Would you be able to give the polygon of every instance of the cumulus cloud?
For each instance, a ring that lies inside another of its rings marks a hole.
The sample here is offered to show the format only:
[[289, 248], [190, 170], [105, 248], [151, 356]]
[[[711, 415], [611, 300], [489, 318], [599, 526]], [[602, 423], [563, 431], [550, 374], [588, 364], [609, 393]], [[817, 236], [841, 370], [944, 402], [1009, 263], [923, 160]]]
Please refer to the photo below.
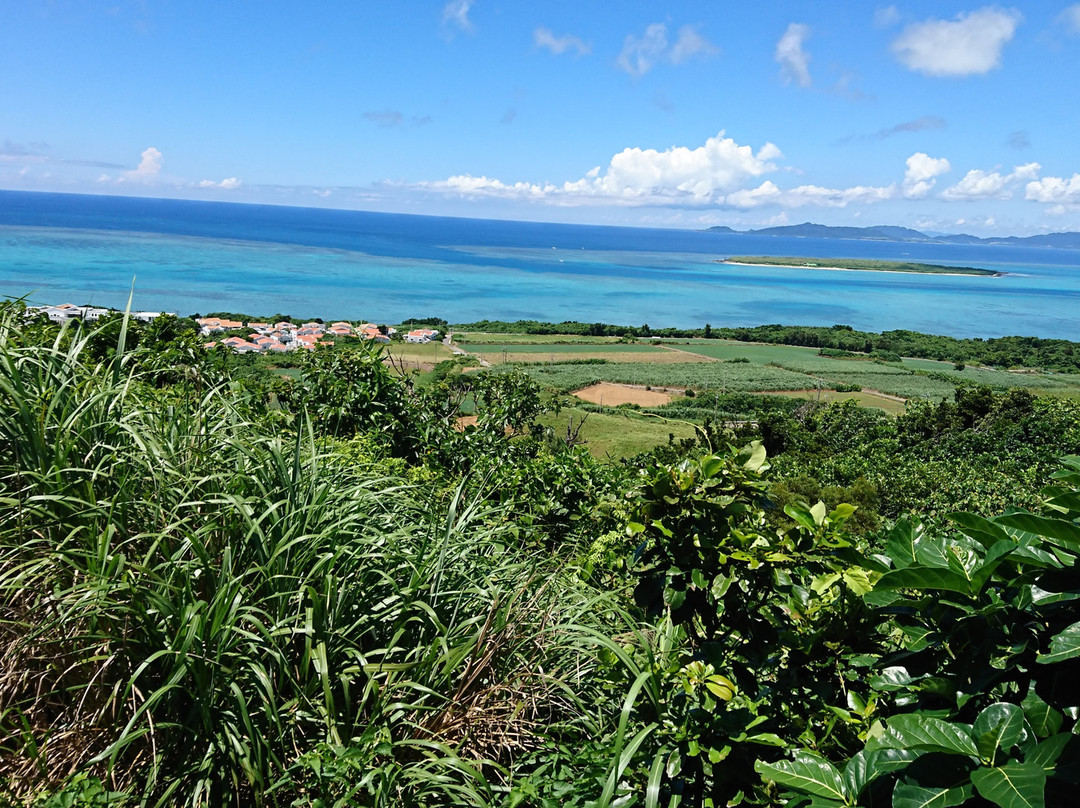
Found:
[[1028, 182], [1025, 191], [1025, 199], [1054, 206], [1050, 211], [1058, 214], [1063, 213], [1066, 207], [1075, 207], [1080, 206], [1080, 172], [1070, 178], [1052, 177], [1046, 177]]
[[1080, 35], [1080, 2], [1069, 6], [1062, 11], [1058, 17], [1059, 23], [1063, 25], [1068, 33], [1075, 35]]
[[550, 29], [541, 26], [534, 30], [534, 42], [537, 48], [545, 48], [555, 55], [559, 55], [572, 50], [577, 56], [588, 55], [591, 51], [591, 46], [578, 37], [570, 34], [565, 34], [557, 37]]
[[781, 72], [786, 81], [795, 83], [802, 87], [808, 87], [812, 84], [809, 69], [810, 55], [806, 52], [803, 46], [810, 33], [809, 26], [799, 23], [791, 23], [777, 43], [775, 50], [775, 59], [781, 66]]
[[624, 41], [624, 45], [615, 63], [623, 70], [634, 77], [642, 76], [658, 63], [667, 62], [674, 64], [681, 64], [696, 56], [713, 56], [720, 51], [691, 25], [685, 25], [680, 28], [676, 42], [669, 47], [667, 26], [663, 23], [654, 23], [649, 25], [641, 36], [628, 35]]
[[1022, 16], [1018, 11], [987, 7], [968, 13], [962, 13], [952, 20], [931, 19], [908, 25], [892, 44], [893, 54], [909, 69], [933, 76], [964, 76], [984, 74], [1000, 65], [1002, 49], [1012, 38]]
[[783, 156], [775, 145], [767, 143], [755, 152], [750, 146], [740, 145], [721, 133], [695, 148], [679, 146], [663, 150], [627, 148], [613, 156], [606, 167], [597, 166], [580, 179], [561, 183], [507, 183], [483, 176], [459, 175], [440, 182], [420, 183], [424, 189], [468, 195], [542, 200], [555, 204], [587, 204], [591, 202], [626, 205], [671, 204], [705, 204], [717, 201], [727, 192], [737, 189], [744, 181], [776, 170], [775, 160]]
[[468, 16], [474, 0], [451, 0], [443, 7], [442, 16], [442, 22], [445, 30], [457, 29], [464, 32], [471, 33], [474, 27]]
[[943, 192], [941, 197], [949, 201], [972, 201], [994, 199], [1009, 199], [1012, 195], [1011, 187], [1018, 182], [1026, 180], [1034, 180], [1041, 168], [1040, 164], [1032, 162], [1014, 168], [1013, 172], [1004, 175], [997, 171], [988, 172], [978, 169], [969, 170], [962, 180]]
[[934, 186], [937, 177], [951, 170], [950, 162], [944, 158], [933, 158], [922, 152], [918, 152], [907, 158], [905, 175], [901, 188], [903, 194], [906, 198], [915, 199], [925, 197]]
[[199, 182], [197, 187], [202, 188], [213, 188], [225, 190], [232, 190], [242, 186], [242, 181], [235, 177], [223, 179], [221, 182], [215, 182], [211, 180], [203, 180]]
[[804, 185], [783, 191], [771, 181], [766, 181], [756, 188], [737, 191], [725, 196], [724, 203], [727, 207], [746, 209], [768, 205], [776, 205], [787, 208], [797, 208], [809, 206], [841, 208], [853, 204], [870, 204], [895, 198], [897, 186], [859, 186], [843, 189], [836, 189], [813, 185]]
[[118, 182], [135, 182], [148, 183], [157, 178], [161, 171], [163, 160], [163, 154], [156, 147], [149, 147], [141, 153], [141, 159], [139, 164], [135, 169], [124, 172], [123, 176], [119, 178]]

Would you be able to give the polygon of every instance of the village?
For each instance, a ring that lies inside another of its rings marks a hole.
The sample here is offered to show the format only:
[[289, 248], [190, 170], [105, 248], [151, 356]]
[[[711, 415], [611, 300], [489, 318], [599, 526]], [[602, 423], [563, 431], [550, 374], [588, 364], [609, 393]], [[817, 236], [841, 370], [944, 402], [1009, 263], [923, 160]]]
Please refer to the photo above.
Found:
[[[200, 335], [205, 337], [244, 330], [249, 332], [247, 337], [235, 334], [205, 343], [204, 348], [213, 348], [220, 344], [237, 353], [282, 353], [300, 350], [314, 350], [317, 346], [330, 344], [336, 338], [352, 338], [379, 343], [390, 343], [399, 333], [397, 328], [367, 323], [356, 326], [344, 320], [328, 324], [318, 321], [312, 321], [298, 325], [289, 321], [282, 321], [274, 324], [263, 322], [243, 322], [213, 317], [205, 317], [195, 320], [200, 326]], [[403, 341], [411, 343], [427, 343], [438, 340], [440, 332], [429, 327], [411, 330], [402, 337]]]
[[[258, 353], [271, 354], [314, 349], [320, 345], [329, 345], [339, 338], [350, 338], [385, 344], [399, 337], [399, 329], [389, 326], [381, 326], [368, 322], [358, 325], [345, 321], [339, 321], [328, 324], [318, 320], [297, 324], [287, 320], [274, 323], [252, 321], [246, 322], [218, 317], [195, 318], [201, 337], [224, 336], [203, 343], [205, 348], [211, 349], [221, 345], [237, 353]], [[65, 304], [28, 307], [28, 316], [45, 316], [53, 322], [62, 324], [71, 321], [96, 322], [107, 316], [121, 313], [114, 309]], [[401, 340], [408, 343], [424, 344], [439, 340], [441, 332], [432, 328], [418, 328], [400, 335]], [[177, 316], [169, 312], [131, 311], [128, 315], [135, 320], [148, 323], [163, 315]]]

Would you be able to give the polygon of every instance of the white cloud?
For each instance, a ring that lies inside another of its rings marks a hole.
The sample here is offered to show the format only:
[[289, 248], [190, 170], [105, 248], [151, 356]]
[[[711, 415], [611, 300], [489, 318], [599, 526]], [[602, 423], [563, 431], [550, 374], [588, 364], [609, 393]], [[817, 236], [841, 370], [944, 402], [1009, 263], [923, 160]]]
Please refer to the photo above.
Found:
[[951, 170], [950, 162], [944, 158], [933, 158], [922, 152], [917, 152], [909, 157], [906, 162], [906, 169], [902, 187], [903, 194], [906, 198], [913, 199], [925, 197], [936, 183], [936, 177]]
[[215, 183], [213, 180], [203, 180], [198, 183], [198, 188], [214, 188], [226, 190], [233, 190], [239, 187], [243, 184], [241, 180], [235, 177], [231, 177]]
[[591, 52], [591, 46], [578, 37], [570, 34], [559, 36], [554, 35], [550, 29], [541, 26], [534, 30], [534, 43], [539, 48], [547, 48], [552, 54], [559, 55], [572, 50], [579, 56], [586, 55]]
[[883, 28], [891, 27], [900, 21], [901, 16], [895, 5], [888, 6], [879, 8], [875, 10], [874, 17], [874, 24], [876, 27]]
[[808, 87], [812, 84], [809, 69], [810, 55], [803, 49], [803, 44], [810, 34], [810, 29], [808, 25], [797, 23], [791, 23], [777, 43], [775, 51], [775, 59], [781, 66], [781, 71], [786, 81], [796, 83], [802, 87]]
[[645, 32], [640, 38], [630, 35], [626, 37], [623, 48], [616, 61], [617, 65], [632, 76], [641, 76], [648, 72], [662, 56], [668, 45], [666, 24], [660, 23], [655, 23], [648, 26]]
[[450, 0], [444, 7], [442, 13], [442, 22], [445, 28], [454, 27], [465, 32], [472, 32], [474, 26], [468, 16], [474, 0]]
[[984, 74], [999, 66], [1004, 45], [1011, 40], [1022, 17], [1018, 11], [987, 7], [968, 13], [962, 13], [952, 20], [931, 19], [908, 25], [892, 44], [892, 52], [909, 69], [935, 76], [963, 76]]
[[1004, 175], [997, 171], [988, 172], [978, 169], [971, 170], [955, 185], [942, 192], [942, 198], [948, 201], [972, 201], [994, 199], [1009, 199], [1012, 195], [1011, 186], [1020, 181], [1033, 180], [1042, 166], [1034, 162], [1015, 167], [1013, 172]]
[[150, 182], [160, 174], [163, 161], [163, 154], [156, 147], [149, 147], [141, 153], [141, 159], [139, 164], [135, 169], [124, 172], [123, 176], [119, 178], [119, 182], [129, 181], [146, 183]]
[[678, 39], [672, 47], [669, 56], [670, 61], [674, 64], [682, 64], [697, 55], [710, 56], [718, 53], [719, 49], [697, 31], [693, 25], [685, 25], [680, 28]]
[[687, 61], [696, 56], [708, 57], [718, 53], [719, 49], [690, 25], [681, 26], [676, 42], [669, 47], [667, 26], [663, 23], [654, 23], [649, 25], [641, 36], [627, 35], [623, 48], [616, 60], [617, 65], [632, 76], [642, 76], [660, 62], [667, 62], [678, 65]]
[[1066, 207], [1080, 206], [1080, 172], [1067, 179], [1059, 177], [1046, 177], [1026, 183], [1025, 199], [1054, 206], [1048, 211], [1058, 215], [1062, 214]]
[[1070, 34], [1076, 35], [1080, 35], [1080, 3], [1066, 7], [1058, 17], [1058, 21], [1063, 25]]
[[896, 198], [896, 186], [859, 186], [843, 189], [834, 189], [813, 185], [805, 185], [783, 191], [770, 181], [766, 181], [756, 188], [740, 190], [726, 196], [723, 203], [727, 206], [745, 209], [769, 205], [776, 205], [787, 208], [797, 208], [809, 206], [842, 208], [852, 204], [869, 204]]
[[707, 204], [716, 201], [746, 180], [778, 170], [772, 161], [782, 156], [780, 150], [769, 142], [755, 152], [751, 147], [738, 144], [722, 132], [697, 148], [673, 147], [664, 150], [627, 148], [613, 156], [606, 168], [594, 167], [583, 178], [558, 184], [508, 183], [483, 176], [459, 175], [440, 182], [420, 183], [423, 189], [477, 196], [541, 200], [554, 204], [587, 204], [591, 202], [625, 205], [676, 204]]

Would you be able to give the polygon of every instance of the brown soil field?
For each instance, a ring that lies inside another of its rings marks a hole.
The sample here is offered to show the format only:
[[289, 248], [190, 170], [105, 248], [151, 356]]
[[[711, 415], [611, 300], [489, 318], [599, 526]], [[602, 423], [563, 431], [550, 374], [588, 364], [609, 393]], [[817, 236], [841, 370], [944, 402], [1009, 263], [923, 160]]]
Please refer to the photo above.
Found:
[[646, 390], [640, 387], [602, 382], [573, 392], [574, 396], [592, 403], [616, 406], [623, 404], [636, 404], [642, 406], [658, 406], [669, 403], [672, 399], [671, 395], [653, 390]]

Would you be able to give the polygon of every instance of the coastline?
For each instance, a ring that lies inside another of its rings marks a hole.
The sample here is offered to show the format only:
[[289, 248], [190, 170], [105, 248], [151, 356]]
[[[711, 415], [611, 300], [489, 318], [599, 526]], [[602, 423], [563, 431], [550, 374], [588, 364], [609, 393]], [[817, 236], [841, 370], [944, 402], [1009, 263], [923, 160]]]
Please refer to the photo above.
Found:
[[855, 268], [828, 266], [811, 266], [792, 264], [782, 264], [743, 262], [726, 259], [716, 259], [715, 263], [736, 266], [764, 268], [771, 268], [852, 272], [869, 272], [889, 274], [981, 277], [991, 277], [995, 278], [1004, 277], [1007, 273], [996, 271], [989, 271], [985, 274], [968, 272], [916, 271], [908, 271], [891, 269]]

